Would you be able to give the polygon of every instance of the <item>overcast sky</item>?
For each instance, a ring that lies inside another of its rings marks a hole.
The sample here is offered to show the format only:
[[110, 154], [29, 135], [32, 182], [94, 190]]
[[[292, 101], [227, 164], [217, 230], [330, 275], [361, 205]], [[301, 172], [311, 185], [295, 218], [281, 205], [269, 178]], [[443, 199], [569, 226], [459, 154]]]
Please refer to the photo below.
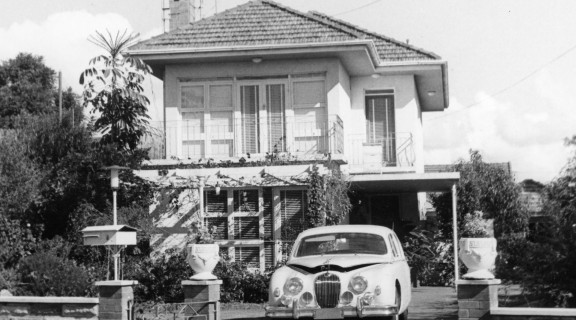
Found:
[[[546, 183], [557, 176], [569, 156], [569, 150], [564, 144], [564, 138], [576, 134], [576, 101], [570, 94], [576, 92], [576, 18], [576, 1], [508, 0], [489, 1], [443, 0], [276, 0], [283, 4], [301, 11], [316, 10], [339, 18], [362, 27], [414, 45], [436, 53], [449, 63], [450, 108], [445, 112], [428, 114], [424, 116], [426, 164], [452, 163], [468, 156], [468, 149], [479, 149], [488, 162], [511, 162], [517, 181], [530, 178]], [[64, 84], [80, 92], [78, 78], [90, 58], [102, 52], [85, 39], [96, 30], [132, 30], [147, 38], [162, 32], [162, 0], [41, 0], [11, 1], [3, 0], [0, 12], [0, 61], [12, 58], [19, 52], [30, 52], [44, 56], [49, 66], [64, 73]], [[238, 0], [204, 0], [203, 15], [208, 16], [246, 2]], [[162, 113], [155, 108], [161, 107], [161, 87], [158, 81], [151, 79], [152, 117], [159, 117]]]

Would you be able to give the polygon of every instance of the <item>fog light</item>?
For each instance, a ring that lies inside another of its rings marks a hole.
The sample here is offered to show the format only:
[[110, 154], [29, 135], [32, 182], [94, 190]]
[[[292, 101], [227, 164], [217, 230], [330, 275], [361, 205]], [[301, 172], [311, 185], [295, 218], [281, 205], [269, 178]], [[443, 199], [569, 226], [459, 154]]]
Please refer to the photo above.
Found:
[[304, 292], [300, 298], [301, 302], [305, 305], [308, 305], [312, 303], [313, 301], [313, 295], [309, 292]]
[[340, 302], [345, 305], [349, 305], [352, 301], [354, 297], [352, 293], [349, 291], [345, 291], [341, 296]]
[[291, 307], [293, 302], [292, 296], [284, 295], [280, 298], [281, 305], [282, 304], [287, 307]]
[[381, 288], [378, 284], [378, 286], [376, 286], [374, 292], [376, 295], [380, 295], [381, 293]]
[[281, 293], [280, 289], [279, 288], [275, 288], [274, 292], [273, 293], [275, 297], [280, 297]]
[[374, 297], [371, 292], [367, 292], [361, 299], [362, 304], [365, 305], [369, 305], [373, 304], [374, 298]]

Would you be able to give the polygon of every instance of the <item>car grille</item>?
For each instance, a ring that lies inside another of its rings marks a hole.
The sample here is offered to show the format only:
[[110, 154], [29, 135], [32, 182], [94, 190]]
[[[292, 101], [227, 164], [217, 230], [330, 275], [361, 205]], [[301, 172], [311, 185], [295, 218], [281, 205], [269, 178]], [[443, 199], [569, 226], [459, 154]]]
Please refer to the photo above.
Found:
[[325, 308], [332, 308], [337, 306], [339, 300], [340, 288], [341, 287], [339, 278], [335, 274], [331, 274], [327, 272], [317, 277], [315, 281], [315, 293], [317, 302], [320, 307]]

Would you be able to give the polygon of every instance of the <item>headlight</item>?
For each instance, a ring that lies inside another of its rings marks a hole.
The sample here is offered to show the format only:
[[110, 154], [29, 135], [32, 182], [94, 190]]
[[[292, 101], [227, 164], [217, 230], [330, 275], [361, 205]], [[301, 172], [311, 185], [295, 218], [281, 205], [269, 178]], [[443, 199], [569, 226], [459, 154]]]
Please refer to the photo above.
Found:
[[289, 279], [286, 283], [284, 287], [285, 292], [289, 293], [291, 295], [296, 295], [302, 291], [303, 287], [303, 282], [300, 278], [296, 277], [294, 277]]
[[356, 276], [351, 279], [350, 284], [351, 289], [357, 294], [361, 293], [365, 291], [368, 285], [367, 281], [364, 277], [360, 276]]
[[309, 292], [304, 292], [300, 298], [303, 304], [304, 305], [308, 305], [312, 303], [313, 301], [313, 295]]

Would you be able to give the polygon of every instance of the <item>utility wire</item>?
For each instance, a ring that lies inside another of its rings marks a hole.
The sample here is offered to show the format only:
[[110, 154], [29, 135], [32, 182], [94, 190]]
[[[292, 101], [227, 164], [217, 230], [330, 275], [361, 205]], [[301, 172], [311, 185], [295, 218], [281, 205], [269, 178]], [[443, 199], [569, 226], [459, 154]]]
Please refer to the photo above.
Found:
[[451, 113], [447, 113], [429, 120], [427, 121], [432, 121], [453, 115], [462, 111], [464, 111], [474, 106], [479, 105], [490, 99], [499, 95], [517, 86], [525, 81], [548, 66], [560, 59], [575, 49], [576, 49], [576, 45], [574, 45], [551, 60], [545, 63], [539, 67], [518, 80], [512, 84], [504, 88], [499, 90], [485, 98], [481, 100], [470, 104], [459, 110], [457, 110]]
[[337, 16], [342, 15], [355, 11], [365, 8], [374, 4], [381, 1], [382, 0], [376, 0], [371, 2], [356, 8], [345, 11], [331, 15], [333, 16]]

